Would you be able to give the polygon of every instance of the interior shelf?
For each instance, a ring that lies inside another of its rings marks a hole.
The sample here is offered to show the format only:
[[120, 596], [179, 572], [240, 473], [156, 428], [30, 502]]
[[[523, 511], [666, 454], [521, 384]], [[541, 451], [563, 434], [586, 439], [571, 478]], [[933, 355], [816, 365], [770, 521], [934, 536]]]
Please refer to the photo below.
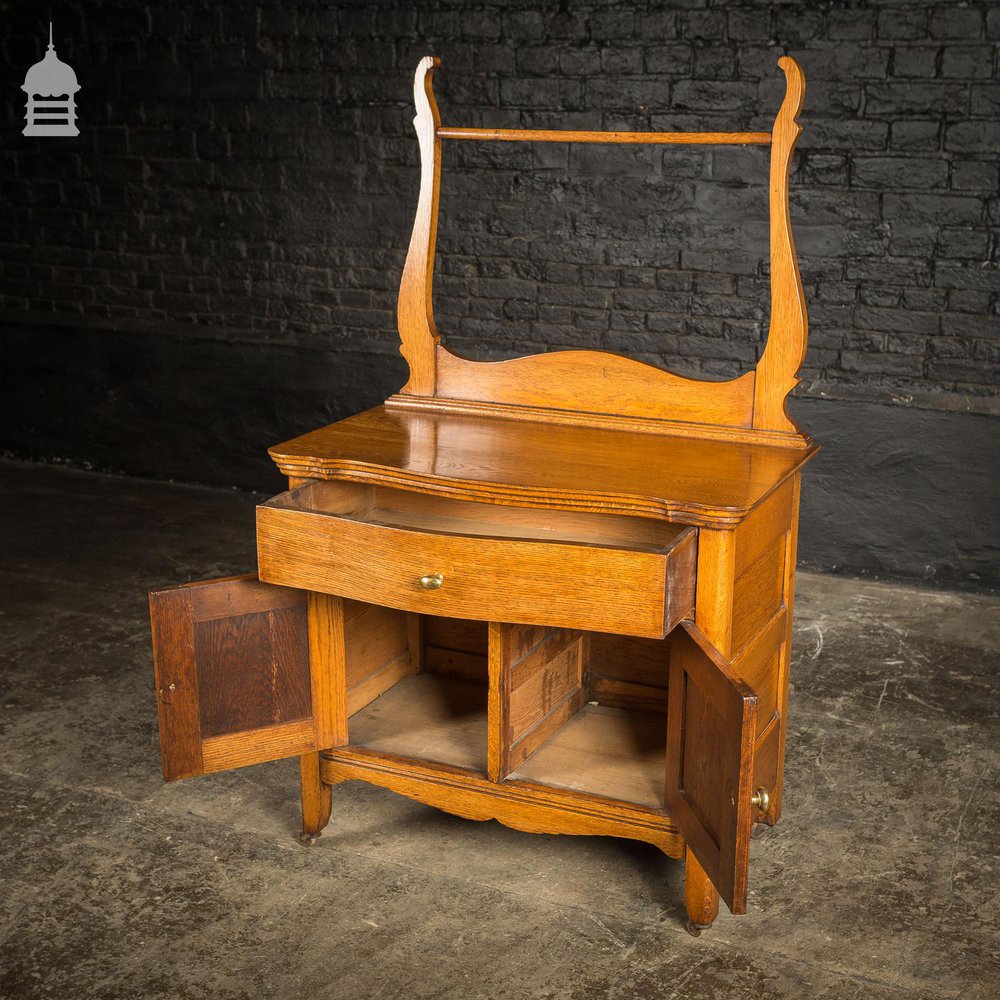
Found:
[[457, 678], [428, 673], [408, 675], [371, 703], [349, 718], [350, 745], [387, 754], [441, 763], [485, 773], [487, 764], [487, 687], [482, 684]]
[[577, 713], [515, 771], [509, 777], [662, 809], [664, 805], [666, 724], [664, 716], [601, 705], [587, 704]]

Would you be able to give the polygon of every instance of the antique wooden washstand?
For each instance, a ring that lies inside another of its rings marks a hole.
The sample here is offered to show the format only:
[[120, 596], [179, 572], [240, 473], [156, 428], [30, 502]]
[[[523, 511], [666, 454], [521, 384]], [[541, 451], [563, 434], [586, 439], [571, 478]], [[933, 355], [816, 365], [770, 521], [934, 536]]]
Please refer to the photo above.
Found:
[[[415, 94], [422, 172], [417, 213], [400, 289], [397, 324], [410, 379], [386, 404], [270, 449], [290, 489], [257, 509], [258, 575], [185, 584], [150, 594], [164, 775], [174, 779], [295, 755], [301, 758], [303, 842], [316, 838], [329, 820], [334, 785], [359, 778], [470, 819], [492, 819], [524, 831], [619, 836], [647, 841], [685, 862], [688, 927], [696, 933], [714, 922], [720, 894], [734, 914], [746, 911], [751, 826], [778, 821], [781, 808], [800, 473], [817, 448], [784, 411], [806, 348], [806, 311], [789, 221], [788, 175], [805, 81], [794, 59], [781, 58], [787, 90], [771, 133], [625, 133], [442, 127], [430, 83], [438, 60], [428, 57], [417, 66]], [[434, 325], [431, 295], [442, 141], [770, 145], [770, 327], [757, 367], [730, 381], [704, 383], [609, 353], [573, 350], [481, 364], [450, 353]]]

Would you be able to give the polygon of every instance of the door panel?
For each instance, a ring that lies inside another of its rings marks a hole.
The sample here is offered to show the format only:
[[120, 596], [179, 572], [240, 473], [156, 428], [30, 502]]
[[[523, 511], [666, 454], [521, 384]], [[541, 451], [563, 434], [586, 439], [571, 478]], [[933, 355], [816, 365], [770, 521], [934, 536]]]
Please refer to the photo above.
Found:
[[316, 731], [325, 728], [313, 711], [313, 690], [330, 687], [324, 682], [335, 670], [334, 656], [310, 656], [307, 596], [303, 591], [261, 583], [254, 575], [199, 582], [150, 592], [150, 607], [164, 777], [170, 780], [296, 755], [324, 747], [328, 734]]
[[310, 717], [311, 703], [308, 667], [305, 602], [297, 606], [194, 622], [195, 660], [198, 681], [201, 736], [208, 737]]
[[683, 837], [733, 913], [745, 913], [748, 872], [750, 830], [755, 812], [752, 804], [757, 697], [695, 626], [686, 622], [672, 634], [668, 705], [667, 777], [665, 795], [666, 806]]

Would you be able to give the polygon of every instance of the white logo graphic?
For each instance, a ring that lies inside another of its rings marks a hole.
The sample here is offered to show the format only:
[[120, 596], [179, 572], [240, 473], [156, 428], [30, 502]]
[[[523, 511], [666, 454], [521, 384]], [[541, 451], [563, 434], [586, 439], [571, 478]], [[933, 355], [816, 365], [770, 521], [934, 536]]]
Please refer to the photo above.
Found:
[[80, 133], [76, 125], [75, 93], [81, 89], [73, 69], [57, 57], [52, 41], [52, 25], [50, 21], [49, 26], [49, 44], [44, 58], [29, 68], [21, 89], [27, 93], [26, 119], [27, 124], [23, 131], [24, 136], [76, 136]]

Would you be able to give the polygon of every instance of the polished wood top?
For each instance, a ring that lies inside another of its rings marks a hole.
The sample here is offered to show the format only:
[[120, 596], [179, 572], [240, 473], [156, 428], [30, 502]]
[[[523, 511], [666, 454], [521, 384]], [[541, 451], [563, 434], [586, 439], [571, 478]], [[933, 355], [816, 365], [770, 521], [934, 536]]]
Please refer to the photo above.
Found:
[[636, 514], [688, 524], [724, 527], [738, 523], [760, 502], [808, 461], [819, 448], [786, 448], [762, 444], [518, 420], [494, 416], [472, 416], [396, 409], [380, 406], [271, 448], [269, 453], [283, 473], [294, 478], [347, 479], [497, 503]]

